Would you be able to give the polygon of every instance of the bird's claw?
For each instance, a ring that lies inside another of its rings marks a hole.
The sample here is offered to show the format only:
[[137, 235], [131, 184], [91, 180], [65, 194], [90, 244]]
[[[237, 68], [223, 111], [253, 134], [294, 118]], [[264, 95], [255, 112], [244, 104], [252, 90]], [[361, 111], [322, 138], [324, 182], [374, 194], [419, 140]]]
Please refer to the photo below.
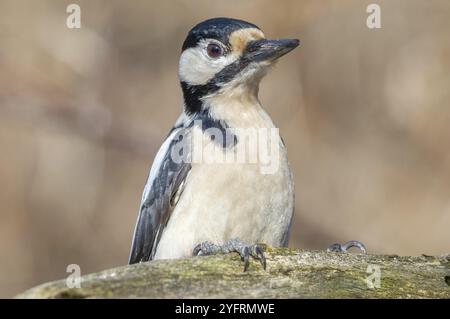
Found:
[[201, 243], [196, 246], [193, 251], [194, 256], [210, 255], [219, 254], [225, 254], [233, 252], [238, 252], [244, 262], [244, 272], [247, 271], [250, 263], [250, 256], [257, 260], [259, 260], [265, 271], [266, 269], [266, 260], [263, 246], [258, 244], [249, 245], [242, 241], [238, 239], [232, 239], [221, 245], [217, 245], [207, 241]]
[[348, 251], [351, 247], [355, 247], [359, 249], [365, 254], [367, 253], [367, 250], [365, 245], [361, 242], [353, 240], [351, 240], [342, 245], [338, 243], [336, 243], [328, 247], [327, 251], [330, 252], [348, 252]]
[[263, 247], [257, 244], [251, 245], [246, 245], [244, 244], [236, 249], [235, 249], [240, 255], [244, 262], [244, 272], [248, 270], [249, 264], [249, 258], [250, 256], [257, 260], [259, 260], [264, 270], [266, 270], [266, 260]]

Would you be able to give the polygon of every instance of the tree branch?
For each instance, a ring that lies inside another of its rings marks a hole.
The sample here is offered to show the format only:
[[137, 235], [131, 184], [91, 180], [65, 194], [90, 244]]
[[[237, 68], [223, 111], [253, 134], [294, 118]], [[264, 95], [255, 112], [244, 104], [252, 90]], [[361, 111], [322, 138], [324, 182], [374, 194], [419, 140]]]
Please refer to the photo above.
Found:
[[[114, 268], [82, 277], [81, 288], [67, 288], [65, 280], [47, 283], [24, 292], [15, 298], [202, 298], [450, 298], [450, 256], [436, 257], [429, 256], [413, 257], [401, 257], [394, 255], [368, 255], [344, 253], [329, 253], [322, 251], [307, 251], [268, 247], [266, 252], [267, 260], [267, 271], [262, 270], [261, 265], [256, 261], [252, 261], [248, 271], [244, 273], [242, 261], [236, 254], [213, 256], [176, 260], [162, 260]], [[380, 276], [379, 288], [369, 286], [377, 286], [378, 268]], [[367, 283], [367, 277], [373, 285]]]

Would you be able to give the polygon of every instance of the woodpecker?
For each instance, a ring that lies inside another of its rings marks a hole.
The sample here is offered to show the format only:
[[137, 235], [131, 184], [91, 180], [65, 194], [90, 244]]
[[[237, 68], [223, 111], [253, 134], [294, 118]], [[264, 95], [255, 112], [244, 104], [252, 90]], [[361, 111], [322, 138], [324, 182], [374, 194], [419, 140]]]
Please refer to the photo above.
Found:
[[[272, 132], [276, 127], [261, 105], [258, 97], [259, 83], [269, 69], [279, 58], [297, 47], [300, 41], [296, 39], [268, 40], [257, 25], [240, 20], [228, 18], [214, 18], [199, 23], [190, 30], [183, 44], [179, 64], [179, 77], [184, 100], [183, 111], [157, 153], [151, 168], [143, 193], [129, 259], [130, 264], [156, 259], [186, 258], [191, 256], [233, 252], [238, 252], [245, 262], [246, 271], [250, 257], [259, 260], [265, 268], [266, 262], [262, 243], [274, 246], [287, 246], [294, 208], [294, 184], [285, 146], [279, 135], [264, 139], [262, 143], [248, 142], [249, 132]], [[277, 164], [275, 168], [267, 173], [262, 171], [261, 149], [268, 144], [277, 148], [274, 159]], [[235, 155], [238, 149], [257, 160], [224, 162], [214, 161], [217, 155]], [[203, 161], [193, 161], [194, 146], [201, 146]]]

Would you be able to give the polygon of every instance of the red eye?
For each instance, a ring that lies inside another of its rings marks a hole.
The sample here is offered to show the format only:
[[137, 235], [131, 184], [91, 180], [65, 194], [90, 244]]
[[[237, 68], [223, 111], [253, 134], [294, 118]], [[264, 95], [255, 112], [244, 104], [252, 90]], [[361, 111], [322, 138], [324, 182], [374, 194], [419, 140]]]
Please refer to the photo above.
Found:
[[222, 48], [218, 45], [213, 43], [209, 43], [207, 47], [207, 54], [212, 58], [216, 58], [220, 57], [223, 53], [223, 52]]

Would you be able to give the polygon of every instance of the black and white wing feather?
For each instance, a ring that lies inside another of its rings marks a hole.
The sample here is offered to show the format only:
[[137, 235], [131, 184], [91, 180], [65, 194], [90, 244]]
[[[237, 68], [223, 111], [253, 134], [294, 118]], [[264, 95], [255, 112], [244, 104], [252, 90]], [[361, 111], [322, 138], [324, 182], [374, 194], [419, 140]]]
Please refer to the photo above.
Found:
[[[153, 259], [161, 236], [179, 197], [183, 189], [184, 182], [191, 168], [190, 161], [186, 160], [190, 154], [190, 150], [186, 147], [180, 147], [180, 143], [186, 146], [190, 129], [183, 127], [176, 127], [171, 132], [161, 147], [156, 156], [151, 169], [143, 194], [139, 215], [135, 229], [129, 260], [129, 264], [136, 263]], [[182, 151], [173, 157], [175, 148]]]

